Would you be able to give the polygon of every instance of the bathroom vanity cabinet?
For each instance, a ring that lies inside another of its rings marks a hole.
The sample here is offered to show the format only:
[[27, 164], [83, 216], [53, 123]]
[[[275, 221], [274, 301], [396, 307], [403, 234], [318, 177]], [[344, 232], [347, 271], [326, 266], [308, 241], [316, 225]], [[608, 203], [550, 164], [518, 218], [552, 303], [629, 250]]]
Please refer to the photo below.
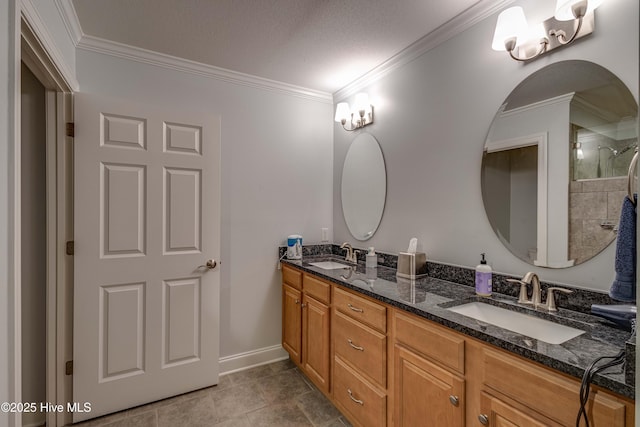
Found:
[[283, 341], [283, 346], [289, 353], [291, 358], [314, 383], [323, 392], [330, 393], [330, 303], [331, 287], [329, 283], [307, 274], [283, 265], [283, 329], [282, 333]]
[[464, 339], [439, 326], [394, 310], [393, 322], [394, 352], [394, 417], [395, 425], [402, 426], [429, 425], [445, 425], [455, 427], [464, 426], [465, 410]]
[[[579, 402], [580, 381], [574, 378], [450, 328], [289, 265], [283, 265], [283, 346], [297, 365], [343, 413], [353, 425], [370, 427], [381, 426], [575, 426]], [[587, 409], [591, 427], [632, 427], [635, 421], [634, 402], [593, 385]]]
[[384, 305], [335, 286], [333, 286], [332, 335], [334, 372], [332, 396], [337, 407], [356, 425], [371, 426], [387, 426], [387, 309]]

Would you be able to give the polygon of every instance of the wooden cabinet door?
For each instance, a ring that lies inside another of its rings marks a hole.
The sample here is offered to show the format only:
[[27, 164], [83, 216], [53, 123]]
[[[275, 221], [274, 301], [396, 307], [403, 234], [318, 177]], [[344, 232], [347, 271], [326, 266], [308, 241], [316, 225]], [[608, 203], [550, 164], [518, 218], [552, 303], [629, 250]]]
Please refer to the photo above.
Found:
[[395, 418], [398, 426], [411, 427], [417, 426], [428, 427], [439, 427], [443, 426], [454, 427], [464, 426], [464, 380], [456, 375], [439, 367], [418, 355], [401, 346], [395, 345], [395, 400], [394, 404]]
[[482, 424], [493, 427], [544, 427], [558, 425], [551, 422], [544, 422], [534, 418], [522, 411], [513, 407], [493, 396], [483, 392], [481, 399], [481, 409], [482, 413], [479, 416], [478, 420]]
[[288, 285], [283, 284], [283, 297], [282, 308], [283, 312], [282, 327], [282, 343], [283, 347], [289, 354], [292, 361], [299, 365], [301, 363], [302, 349], [302, 314], [301, 301], [302, 297], [300, 291]]
[[328, 306], [312, 298], [305, 294], [303, 297], [303, 360], [302, 365], [304, 370], [314, 383], [321, 389], [328, 393], [329, 389], [330, 359], [330, 310]]

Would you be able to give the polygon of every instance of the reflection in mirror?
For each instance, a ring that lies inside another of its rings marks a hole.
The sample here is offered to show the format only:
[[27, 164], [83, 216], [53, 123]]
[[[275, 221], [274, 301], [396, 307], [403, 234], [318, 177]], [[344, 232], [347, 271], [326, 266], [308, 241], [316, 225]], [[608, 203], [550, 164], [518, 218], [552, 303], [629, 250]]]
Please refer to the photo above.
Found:
[[343, 213], [347, 227], [355, 239], [362, 241], [367, 240], [372, 237], [379, 225], [384, 209], [386, 197], [386, 172], [383, 155], [380, 146], [374, 137], [367, 133], [361, 133], [352, 142], [346, 156], [343, 168], [341, 191], [341, 197]]
[[637, 103], [630, 91], [615, 75], [597, 64], [576, 60], [555, 63], [541, 69], [529, 76], [515, 88], [500, 108], [490, 128], [485, 144], [482, 167], [482, 191], [485, 210], [496, 235], [512, 253], [530, 264], [554, 268], [569, 267], [587, 261], [607, 247], [615, 239], [621, 204], [626, 194], [627, 172], [638, 141], [636, 127]]

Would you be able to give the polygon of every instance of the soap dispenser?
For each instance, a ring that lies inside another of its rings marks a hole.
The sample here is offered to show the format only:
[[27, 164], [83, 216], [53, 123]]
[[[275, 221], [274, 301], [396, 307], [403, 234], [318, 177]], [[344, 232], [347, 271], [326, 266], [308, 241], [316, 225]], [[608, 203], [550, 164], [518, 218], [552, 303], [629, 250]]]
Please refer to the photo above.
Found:
[[366, 268], [377, 268], [377, 264], [378, 262], [374, 247], [370, 247], [368, 248], [368, 252], [366, 255]]
[[485, 253], [481, 253], [482, 258], [479, 265], [476, 266], [475, 275], [475, 290], [477, 295], [484, 296], [490, 296], [492, 292], [492, 269], [487, 263], [485, 259]]

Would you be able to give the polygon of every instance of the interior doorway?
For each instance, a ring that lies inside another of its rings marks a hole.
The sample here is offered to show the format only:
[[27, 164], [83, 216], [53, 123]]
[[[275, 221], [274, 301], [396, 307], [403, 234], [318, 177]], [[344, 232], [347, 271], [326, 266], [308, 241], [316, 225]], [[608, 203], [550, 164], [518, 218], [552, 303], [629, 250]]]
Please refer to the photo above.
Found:
[[[46, 402], [46, 296], [47, 272], [41, 261], [46, 259], [47, 224], [46, 217], [47, 206], [46, 181], [46, 89], [23, 62], [21, 68], [21, 235], [22, 282], [21, 296], [22, 350], [22, 402]], [[46, 423], [45, 414], [38, 411], [23, 413], [23, 426], [28, 427], [42, 426]]]
[[[71, 376], [66, 374], [67, 362], [72, 360], [72, 292], [73, 257], [66, 253], [67, 242], [73, 240], [73, 141], [68, 123], [73, 123], [72, 91], [77, 90], [77, 83], [56, 64], [47, 48], [46, 36], [39, 35], [23, 10], [20, 24], [21, 48], [16, 54], [16, 61], [21, 64], [20, 74], [22, 95], [17, 98], [15, 112], [20, 125], [17, 133], [16, 150], [20, 156], [16, 168], [16, 235], [17, 247], [22, 248], [16, 254], [18, 275], [15, 292], [21, 297], [14, 319], [17, 339], [14, 364], [16, 375], [15, 395], [20, 402], [44, 402], [55, 405], [66, 404], [71, 398]], [[45, 425], [51, 427], [67, 425], [72, 421], [68, 413], [51, 411], [46, 413], [15, 414], [10, 425], [31, 427]]]

